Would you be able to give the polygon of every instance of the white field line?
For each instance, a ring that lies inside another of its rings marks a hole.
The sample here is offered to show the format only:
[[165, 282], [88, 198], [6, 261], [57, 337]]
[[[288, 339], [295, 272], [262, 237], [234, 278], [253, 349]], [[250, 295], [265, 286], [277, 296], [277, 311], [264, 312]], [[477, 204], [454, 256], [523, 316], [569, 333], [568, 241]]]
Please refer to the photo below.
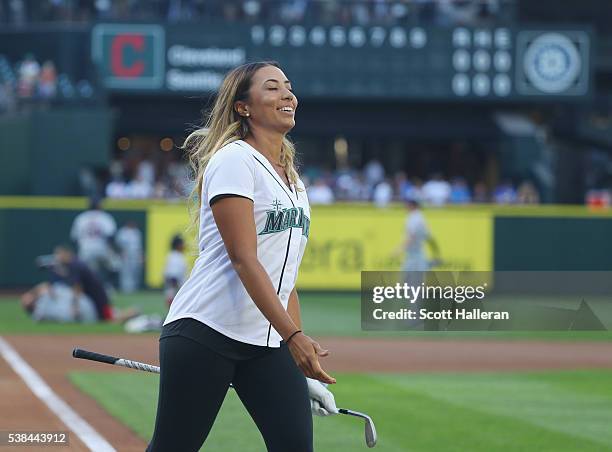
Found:
[[57, 415], [66, 426], [70, 430], [91, 450], [97, 452], [116, 452], [116, 449], [109, 443], [87, 422], [56, 394], [40, 376], [17, 352], [4, 338], [0, 337], [0, 354], [12, 368], [22, 379], [29, 388], [53, 413]]

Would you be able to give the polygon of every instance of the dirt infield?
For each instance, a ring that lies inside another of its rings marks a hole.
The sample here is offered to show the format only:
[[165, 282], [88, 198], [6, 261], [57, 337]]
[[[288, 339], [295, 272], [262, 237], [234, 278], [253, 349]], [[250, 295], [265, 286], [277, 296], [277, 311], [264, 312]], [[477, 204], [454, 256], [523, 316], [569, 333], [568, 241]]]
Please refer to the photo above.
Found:
[[[324, 362], [324, 367], [331, 372], [445, 372], [510, 371], [555, 369], [612, 368], [612, 343], [521, 341], [495, 341], [471, 340], [453, 341], [412, 339], [406, 340], [340, 338], [320, 338], [321, 345], [332, 352]], [[152, 335], [130, 336], [89, 335], [85, 336], [10, 336], [4, 337], [30, 365], [35, 369], [53, 390], [119, 451], [143, 451], [147, 444], [126, 427], [107, 414], [96, 402], [76, 389], [68, 380], [67, 373], [74, 370], [87, 371], [133, 372], [129, 370], [71, 358], [71, 349], [78, 347], [146, 362], [157, 364], [157, 337]], [[0, 412], [11, 414], [3, 417], [2, 430], [21, 429], [66, 430], [61, 421], [38, 400], [4, 360], [0, 360]], [[87, 450], [86, 446], [72, 434], [70, 450]], [[0, 448], [0, 450], [16, 450], [12, 448]]]

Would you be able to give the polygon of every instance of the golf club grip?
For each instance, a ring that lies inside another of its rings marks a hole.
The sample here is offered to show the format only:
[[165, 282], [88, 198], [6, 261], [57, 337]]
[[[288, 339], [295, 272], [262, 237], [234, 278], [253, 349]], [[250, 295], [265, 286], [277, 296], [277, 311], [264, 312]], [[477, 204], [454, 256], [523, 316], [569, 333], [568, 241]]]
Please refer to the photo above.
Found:
[[85, 350], [77, 348], [75, 348], [72, 354], [74, 358], [78, 358], [111, 364], [114, 364], [120, 359], [115, 357]]
[[152, 366], [154, 365], [139, 362], [125, 359], [119, 359], [115, 364], [119, 366], [125, 367], [127, 368], [159, 374], [161, 369], [157, 366]]
[[349, 413], [349, 410], [342, 408], [338, 408], [338, 412], [342, 414], [349, 415], [351, 415], [351, 413]]

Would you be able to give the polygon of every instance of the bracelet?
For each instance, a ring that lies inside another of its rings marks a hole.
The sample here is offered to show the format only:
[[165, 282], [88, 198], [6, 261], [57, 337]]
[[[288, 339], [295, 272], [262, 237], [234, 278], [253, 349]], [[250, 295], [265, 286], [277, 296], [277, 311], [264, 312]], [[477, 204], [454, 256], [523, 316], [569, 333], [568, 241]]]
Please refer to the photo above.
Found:
[[302, 330], [298, 329], [293, 333], [285, 340], [285, 344], [288, 344], [291, 339], [297, 334], [302, 332]]

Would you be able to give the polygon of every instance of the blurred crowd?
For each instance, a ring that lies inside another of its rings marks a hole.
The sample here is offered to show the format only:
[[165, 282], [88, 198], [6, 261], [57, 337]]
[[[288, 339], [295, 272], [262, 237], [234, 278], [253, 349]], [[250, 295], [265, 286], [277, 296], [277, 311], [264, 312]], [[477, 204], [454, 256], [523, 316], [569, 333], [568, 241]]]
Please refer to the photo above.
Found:
[[515, 2], [511, 0], [296, 0], [112, 0], [0, 0], [0, 22], [16, 25], [52, 21], [77, 22], [139, 20], [177, 22], [214, 20], [281, 23], [290, 24], [308, 21], [325, 24], [357, 24], [364, 25], [375, 24], [430, 23], [438, 25], [480, 25], [492, 19], [503, 20], [509, 16]]
[[531, 181], [523, 181], [517, 185], [508, 180], [503, 181], [491, 189], [482, 181], [471, 185], [462, 177], [455, 177], [449, 180], [438, 173], [432, 174], [428, 179], [408, 178], [404, 172], [400, 171], [388, 176], [382, 164], [376, 160], [371, 160], [360, 170], [341, 170], [333, 172], [323, 172], [316, 168], [306, 168], [303, 176], [310, 202], [314, 204], [330, 204], [337, 201], [372, 202], [381, 208], [392, 202], [400, 202], [408, 200], [416, 200], [425, 205], [434, 207], [450, 204], [485, 203], [508, 204], [538, 204], [540, 200], [539, 192]]
[[191, 192], [192, 184], [189, 177], [190, 171], [188, 166], [185, 162], [177, 161], [170, 161], [167, 166], [160, 166], [150, 159], [145, 159], [129, 164], [122, 160], [117, 159], [112, 162], [110, 169], [110, 179], [105, 189], [105, 195], [110, 198], [123, 198], [142, 199], [146, 198], [169, 199], [185, 198]]
[[[464, 178], [457, 177], [447, 180], [440, 174], [432, 174], [429, 179], [409, 178], [404, 172], [398, 171], [391, 175], [387, 175], [383, 166], [378, 160], [371, 160], [360, 170], [348, 169], [329, 171], [314, 166], [305, 168], [301, 176], [306, 186], [309, 199], [312, 204], [330, 204], [337, 201], [354, 202], [372, 202], [378, 206], [385, 206], [392, 202], [400, 202], [413, 199], [430, 206], [440, 206], [450, 204], [485, 203], [508, 204], [538, 204], [540, 200], [539, 192], [531, 181], [523, 181], [517, 185], [508, 180], [502, 182], [490, 189], [484, 182], [478, 182], [470, 186]], [[92, 175], [81, 178], [82, 194], [89, 196], [103, 196], [115, 199], [179, 199], [187, 197], [192, 190], [193, 182], [190, 178], [191, 172], [187, 163], [177, 158], [155, 160], [141, 156], [128, 159], [113, 159], [105, 179], [101, 183], [101, 188]]]
[[193, 182], [190, 178], [190, 170], [187, 163], [173, 158], [172, 153], [165, 153], [157, 158], [152, 158], [137, 152], [126, 157], [112, 159], [109, 168], [99, 171], [87, 167], [82, 168], [79, 177], [81, 194], [88, 197], [107, 197], [113, 199], [185, 199], [191, 191]]
[[50, 60], [38, 61], [33, 54], [26, 54], [21, 61], [14, 63], [10, 62], [5, 56], [0, 55], [0, 113], [13, 111], [22, 105], [43, 104], [51, 102], [91, 99], [94, 95], [94, 88], [88, 80], [81, 80], [74, 84], [67, 74], [58, 72], [55, 62]]

